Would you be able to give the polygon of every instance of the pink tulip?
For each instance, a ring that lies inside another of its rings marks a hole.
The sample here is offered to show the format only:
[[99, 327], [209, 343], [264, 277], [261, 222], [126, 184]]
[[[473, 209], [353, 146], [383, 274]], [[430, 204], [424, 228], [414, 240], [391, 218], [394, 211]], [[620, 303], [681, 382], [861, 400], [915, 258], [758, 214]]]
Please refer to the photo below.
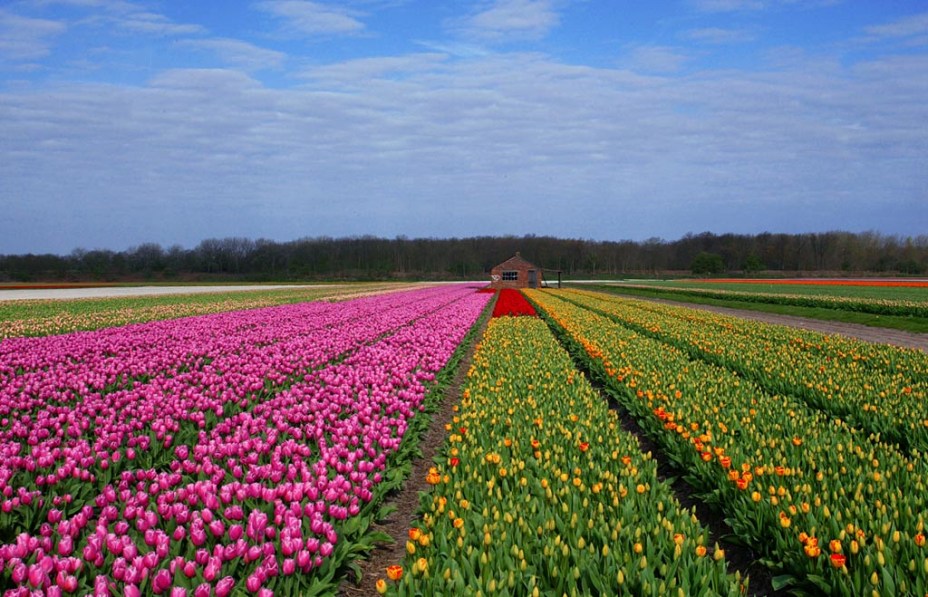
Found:
[[110, 595], [109, 588], [109, 582], [106, 577], [101, 575], [96, 577], [94, 583], [94, 597], [107, 597]]
[[13, 567], [11, 574], [11, 578], [15, 584], [22, 584], [27, 577], [29, 568], [25, 564], [21, 563], [16, 563]]
[[226, 576], [219, 581], [216, 585], [216, 597], [228, 597], [231, 593], [234, 587], [235, 583], [234, 579], [230, 576]]
[[28, 580], [29, 584], [36, 588], [43, 586], [48, 582], [48, 574], [39, 564], [34, 564], [28, 567]]
[[262, 584], [262, 581], [257, 575], [253, 574], [247, 577], [245, 585], [247, 590], [253, 593], [258, 591]]
[[282, 568], [282, 572], [285, 576], [289, 576], [294, 574], [296, 570], [296, 561], [292, 558], [287, 558], [283, 561]]
[[152, 589], [155, 594], [161, 594], [168, 590], [172, 586], [173, 582], [171, 573], [167, 569], [162, 569], [155, 573], [152, 579]]

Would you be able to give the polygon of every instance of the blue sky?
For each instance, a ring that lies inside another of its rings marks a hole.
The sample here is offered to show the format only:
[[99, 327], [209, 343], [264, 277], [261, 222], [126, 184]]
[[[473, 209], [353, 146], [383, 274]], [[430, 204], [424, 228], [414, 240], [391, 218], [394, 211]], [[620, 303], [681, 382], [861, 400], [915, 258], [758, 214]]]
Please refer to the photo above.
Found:
[[194, 247], [201, 239], [234, 236], [285, 241], [306, 236], [363, 235], [425, 237], [532, 234], [603, 240], [677, 238], [689, 232], [793, 232], [843, 230], [917, 236], [928, 234], [928, 5], [922, 1], [785, 0], [478, 0], [351, 0], [340, 2], [285, 0], [166, 2], [139, 0], [11, 0], [0, 3], [0, 254], [103, 248], [123, 250], [145, 242]]

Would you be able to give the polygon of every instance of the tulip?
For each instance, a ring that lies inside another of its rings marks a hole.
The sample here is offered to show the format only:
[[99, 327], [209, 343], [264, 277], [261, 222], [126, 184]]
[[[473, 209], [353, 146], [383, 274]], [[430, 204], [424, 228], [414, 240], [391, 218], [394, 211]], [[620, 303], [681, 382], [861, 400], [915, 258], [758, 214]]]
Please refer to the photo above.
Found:
[[245, 585], [247, 590], [254, 593], [258, 591], [262, 584], [261, 578], [255, 574], [250, 574], [246, 579]]
[[28, 567], [28, 583], [35, 588], [43, 587], [48, 581], [48, 574], [39, 564], [34, 564]]
[[231, 593], [234, 587], [235, 583], [234, 579], [230, 576], [226, 576], [218, 581], [215, 588], [216, 597], [228, 597]]
[[403, 575], [403, 570], [402, 566], [395, 565], [391, 565], [386, 568], [386, 574], [390, 580], [397, 581], [401, 579]]
[[171, 573], [165, 569], [161, 569], [155, 573], [155, 574], [152, 578], [152, 589], [155, 594], [161, 594], [168, 590], [172, 586], [173, 582]]

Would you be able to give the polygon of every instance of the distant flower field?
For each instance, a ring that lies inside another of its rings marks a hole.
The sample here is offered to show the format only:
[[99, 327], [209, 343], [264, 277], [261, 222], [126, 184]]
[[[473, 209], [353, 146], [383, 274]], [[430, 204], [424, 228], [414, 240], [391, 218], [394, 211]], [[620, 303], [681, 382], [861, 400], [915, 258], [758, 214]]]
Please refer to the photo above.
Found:
[[107, 327], [237, 310], [258, 308], [317, 300], [346, 300], [354, 297], [412, 287], [407, 284], [360, 283], [360, 284], [302, 287], [268, 290], [254, 290], [247, 292], [224, 292], [197, 294], [180, 294], [144, 297], [116, 298], [93, 298], [66, 300], [22, 300], [0, 301], [0, 339], [21, 336], [40, 336]]
[[622, 283], [621, 287], [668, 293], [682, 297], [689, 296], [699, 298], [736, 301], [752, 303], [839, 310], [876, 315], [928, 318], [928, 280], [781, 280], [701, 279], [640, 283]]

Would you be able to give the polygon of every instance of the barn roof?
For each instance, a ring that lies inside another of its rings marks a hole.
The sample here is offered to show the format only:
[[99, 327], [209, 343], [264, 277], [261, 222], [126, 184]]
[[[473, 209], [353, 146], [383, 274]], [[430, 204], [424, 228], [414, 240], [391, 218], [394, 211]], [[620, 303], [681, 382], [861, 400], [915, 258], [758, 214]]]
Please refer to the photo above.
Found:
[[514, 256], [495, 267], [506, 269], [537, 269], [535, 265], [522, 258], [518, 251]]

